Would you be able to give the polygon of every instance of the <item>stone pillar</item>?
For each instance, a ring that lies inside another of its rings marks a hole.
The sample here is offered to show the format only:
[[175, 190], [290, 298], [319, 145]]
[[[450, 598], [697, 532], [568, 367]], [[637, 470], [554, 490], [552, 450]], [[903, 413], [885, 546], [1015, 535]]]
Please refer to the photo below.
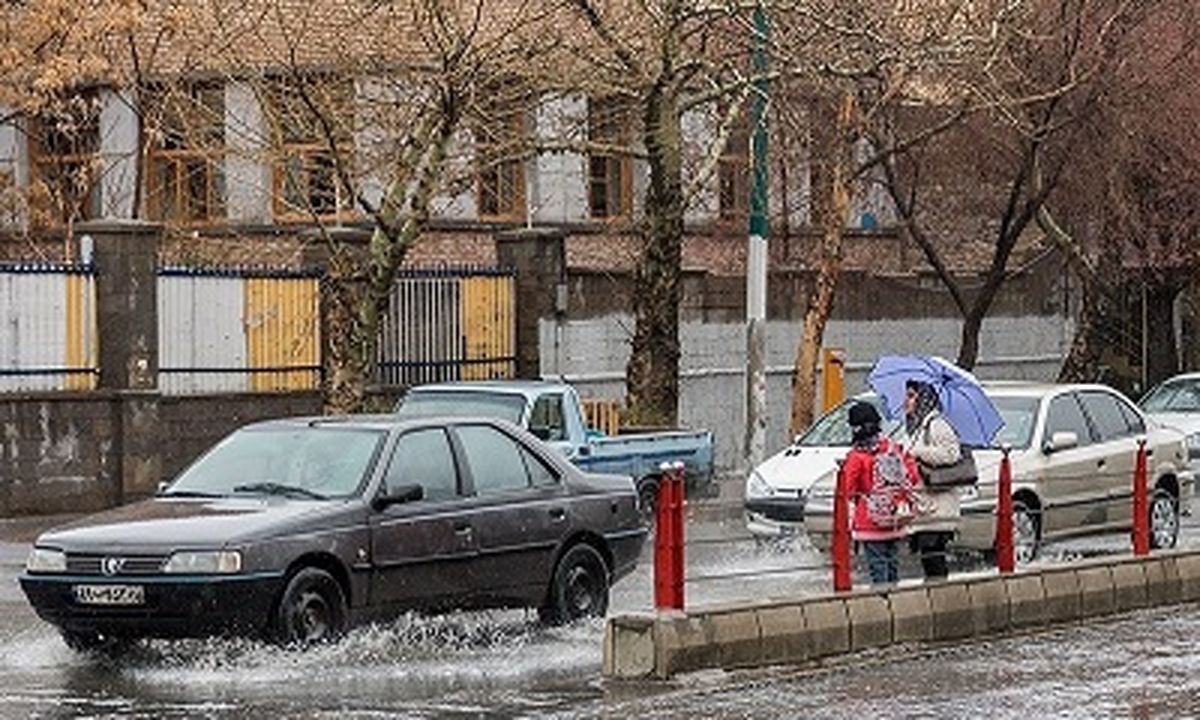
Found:
[[131, 221], [93, 221], [76, 225], [77, 237], [91, 237], [97, 274], [97, 314], [101, 337], [99, 357], [99, 388], [115, 390], [157, 390], [158, 355], [157, 282], [157, 252], [161, 236], [161, 225]]
[[113, 391], [115, 398], [113, 423], [117, 429], [119, 501], [124, 502], [153, 494], [161, 477], [162, 459], [159, 451], [158, 336], [157, 288], [157, 252], [161, 236], [161, 225], [132, 221], [94, 221], [76, 225], [79, 238], [90, 237], [97, 271], [97, 318], [100, 331], [99, 362], [99, 389]]
[[540, 320], [554, 318], [566, 311], [566, 273], [565, 236], [561, 230], [550, 228], [534, 228], [499, 233], [496, 238], [497, 257], [500, 265], [513, 268], [516, 272], [516, 300], [517, 316], [516, 349], [517, 362], [516, 373], [519, 378], [540, 379], [542, 375], [540, 339]]

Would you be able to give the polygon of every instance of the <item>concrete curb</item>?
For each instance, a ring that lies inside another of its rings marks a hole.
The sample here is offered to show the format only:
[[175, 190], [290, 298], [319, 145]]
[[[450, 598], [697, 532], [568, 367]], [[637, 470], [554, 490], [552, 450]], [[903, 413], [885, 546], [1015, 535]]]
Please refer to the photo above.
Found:
[[614, 617], [607, 623], [604, 644], [604, 675], [614, 678], [669, 678], [679, 673], [712, 668], [742, 668], [805, 662], [894, 644], [960, 641], [1068, 624], [1138, 609], [1200, 601], [1200, 551], [1173, 551], [1144, 558], [1122, 557], [1045, 567], [1009, 576], [968, 577], [924, 586], [860, 591], [801, 599], [724, 606], [684, 612]]

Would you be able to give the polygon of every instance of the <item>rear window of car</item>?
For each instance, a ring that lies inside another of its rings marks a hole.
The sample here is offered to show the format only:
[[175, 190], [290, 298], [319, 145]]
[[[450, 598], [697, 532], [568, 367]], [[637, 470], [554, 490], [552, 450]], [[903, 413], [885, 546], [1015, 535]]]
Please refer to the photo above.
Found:
[[524, 396], [508, 393], [500, 393], [480, 391], [413, 391], [404, 398], [396, 410], [396, 414], [402, 418], [413, 419], [436, 417], [472, 417], [501, 419], [517, 425], [521, 422], [526, 402]]

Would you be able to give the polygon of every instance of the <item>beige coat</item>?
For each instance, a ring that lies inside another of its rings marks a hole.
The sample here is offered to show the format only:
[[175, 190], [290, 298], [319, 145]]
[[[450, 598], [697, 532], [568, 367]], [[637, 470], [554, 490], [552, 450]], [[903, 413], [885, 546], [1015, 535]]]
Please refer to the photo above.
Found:
[[[904, 445], [907, 450], [918, 462], [931, 466], [944, 466], [956, 464], [961, 457], [961, 446], [956, 432], [947, 420], [936, 411], [929, 414], [914, 434]], [[922, 488], [919, 492], [919, 506], [925, 511], [910, 524], [910, 532], [934, 531], [956, 533], [961, 515], [959, 495], [956, 487], [937, 490]]]

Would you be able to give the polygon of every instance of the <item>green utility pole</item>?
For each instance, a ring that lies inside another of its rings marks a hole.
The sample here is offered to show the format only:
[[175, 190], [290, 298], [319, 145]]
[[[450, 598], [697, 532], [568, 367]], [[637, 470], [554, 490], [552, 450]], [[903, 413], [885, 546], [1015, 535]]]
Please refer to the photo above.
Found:
[[769, 27], [765, 9], [760, 2], [753, 12], [754, 36], [753, 60], [754, 90], [751, 101], [751, 175], [749, 229], [747, 260], [747, 346], [745, 455], [751, 469], [763, 461], [765, 453], [766, 419], [766, 302], [768, 251], [768, 160], [768, 140], [766, 114], [769, 89], [767, 43], [769, 36]]

